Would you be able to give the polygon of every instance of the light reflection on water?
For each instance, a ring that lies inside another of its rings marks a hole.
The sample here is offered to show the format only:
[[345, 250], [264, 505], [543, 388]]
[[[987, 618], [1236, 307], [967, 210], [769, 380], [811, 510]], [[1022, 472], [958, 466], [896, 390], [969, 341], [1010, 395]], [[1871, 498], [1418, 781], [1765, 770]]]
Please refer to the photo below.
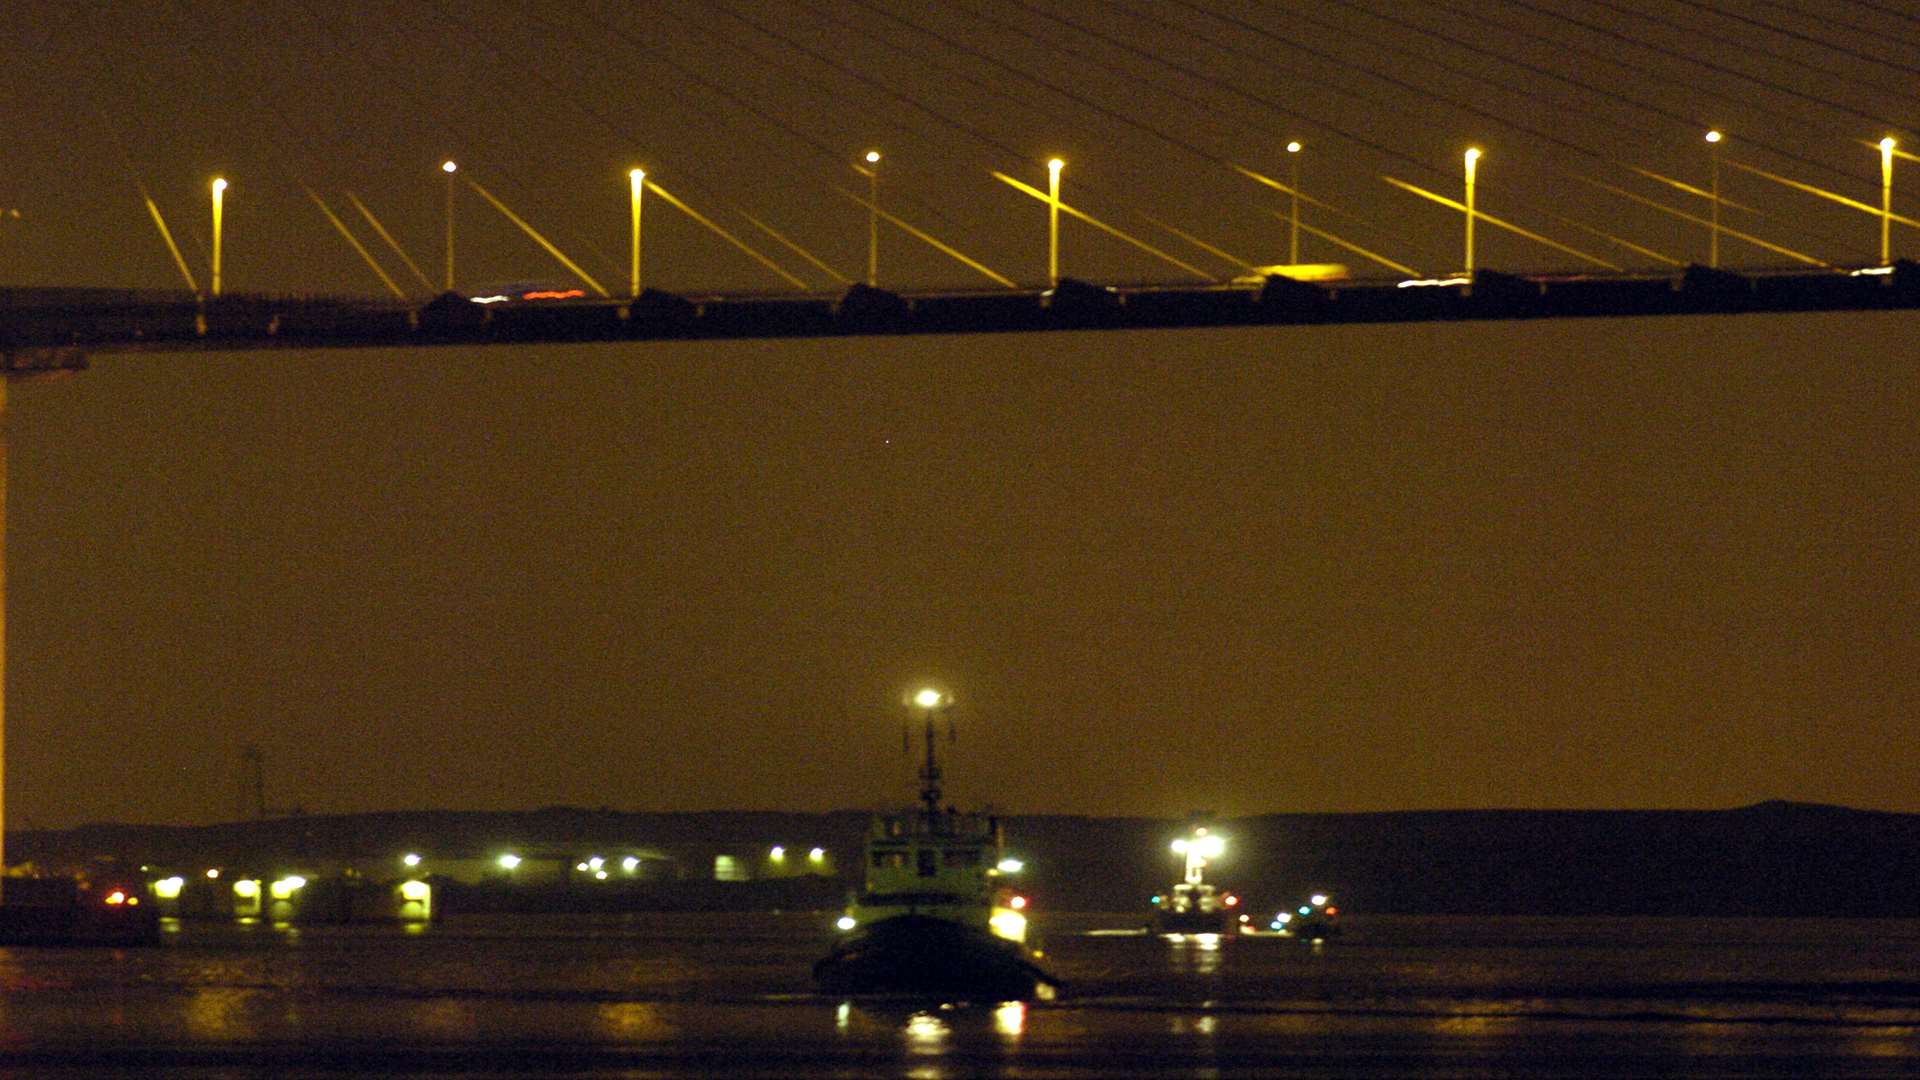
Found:
[[[329, 1045], [390, 1053], [451, 1053], [461, 1047], [591, 1048], [636, 1071], [688, 1077], [755, 1061], [770, 1076], [815, 1058], [843, 1069], [938, 1077], [1025, 1071], [1072, 1077], [1150, 1071], [1162, 1064], [1229, 1075], [1251, 1062], [1332, 1054], [1331, 1073], [1376, 1077], [1386, 1060], [1522, 1062], [1600, 1039], [1640, 1071], [1687, 1072], [1684, 1062], [1736, 1053], [1763, 1058], [1752, 1076], [1820, 1075], [1825, 1060], [1873, 1061], [1884, 1076], [1920, 1072], [1920, 989], [1920, 922], [1724, 924], [1646, 920], [1382, 920], [1350, 922], [1348, 936], [1317, 949], [1281, 938], [1190, 939], [1084, 934], [1098, 922], [1050, 926], [1047, 964], [1066, 986], [1057, 1003], [946, 1005], [829, 999], [813, 995], [807, 970], [824, 948], [814, 915], [457, 919], [423, 929], [181, 925], [157, 950], [0, 950], [0, 1076], [33, 1076], [123, 1047], [127, 1057], [82, 1072], [136, 1072], [171, 1046], [266, 1057]], [[434, 1061], [394, 1060], [382, 1072], [433, 1072]]]

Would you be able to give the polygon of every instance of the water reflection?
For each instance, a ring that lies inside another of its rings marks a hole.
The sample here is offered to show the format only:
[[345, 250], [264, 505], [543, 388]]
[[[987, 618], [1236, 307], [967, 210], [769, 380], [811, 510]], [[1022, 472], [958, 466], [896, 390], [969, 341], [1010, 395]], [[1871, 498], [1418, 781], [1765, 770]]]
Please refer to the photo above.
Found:
[[185, 1021], [188, 1032], [195, 1037], [223, 1041], [259, 1038], [260, 1033], [253, 1007], [263, 996], [261, 991], [251, 988], [213, 986], [196, 989], [185, 1004]]
[[1173, 934], [1165, 937], [1171, 950], [1170, 965], [1175, 972], [1197, 974], [1212, 974], [1218, 971], [1222, 956], [1222, 944], [1220, 934], [1197, 934], [1193, 935]]
[[997, 1033], [1013, 1042], [1017, 1042], [1025, 1027], [1027, 1007], [1025, 1003], [1020, 1001], [1011, 1001], [1002, 1004], [994, 1013], [994, 1026]]
[[675, 1027], [664, 1019], [658, 1005], [642, 1002], [609, 1002], [600, 1004], [597, 1010], [598, 1027], [607, 1035], [621, 1041], [660, 1040], [671, 1037], [675, 1032]]

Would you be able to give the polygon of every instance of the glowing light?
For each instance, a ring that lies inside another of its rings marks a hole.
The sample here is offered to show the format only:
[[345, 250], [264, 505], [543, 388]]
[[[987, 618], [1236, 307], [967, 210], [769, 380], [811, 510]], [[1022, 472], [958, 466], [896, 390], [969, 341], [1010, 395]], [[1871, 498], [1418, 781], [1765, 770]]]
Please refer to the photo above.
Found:
[[1016, 895], [1009, 899], [1009, 907], [1015, 910], [1024, 910], [1028, 905], [1027, 897]]
[[853, 917], [849, 915], [844, 915], [837, 920], [835, 924], [838, 929], [842, 931], [851, 931], [857, 924], [857, 920]]
[[1171, 850], [1177, 854], [1185, 854], [1189, 850], [1190, 844], [1186, 838], [1178, 838], [1171, 842]]
[[1287, 144], [1286, 149], [1290, 153], [1299, 153], [1302, 149], [1302, 144], [1297, 141], [1292, 141]]
[[512, 298], [505, 295], [497, 294], [481, 297], [469, 297], [471, 302], [479, 304], [490, 304], [510, 301]]
[[1718, 143], [1723, 140], [1723, 134], [1717, 129], [1708, 131], [1705, 136], [1705, 141], [1711, 144]]
[[1008, 857], [1001, 860], [997, 865], [996, 869], [1001, 873], [1012, 874], [1021, 872], [1024, 868], [1024, 862], [1017, 858]]
[[630, 874], [636, 872], [640, 864], [640, 858], [633, 856], [629, 856], [623, 859], [622, 864], [623, 869]]
[[823, 861], [826, 855], [824, 848], [819, 847], [815, 847], [809, 850], [808, 857], [809, 861], [815, 863], [819, 863]]
[[1303, 906], [1298, 909], [1298, 913], [1303, 916], [1311, 914], [1311, 910], [1309, 907]]
[[1470, 285], [1472, 281], [1471, 277], [1457, 276], [1453, 277], [1429, 279], [1403, 280], [1397, 284], [1397, 288]]
[[994, 1012], [994, 1025], [996, 1033], [1005, 1036], [1018, 1036], [1023, 1032], [1026, 1015], [1026, 1004], [1021, 1001], [1008, 1001], [999, 1006]]
[[280, 900], [290, 899], [295, 892], [304, 887], [307, 882], [305, 878], [297, 875], [293, 875], [273, 882], [269, 890], [273, 899]]
[[458, 166], [453, 160], [445, 160], [441, 166], [441, 170], [445, 173], [452, 174], [457, 171]]
[[426, 882], [415, 880], [410, 880], [403, 883], [399, 889], [400, 895], [406, 902], [425, 902], [431, 895], [431, 888]]
[[1224, 838], [1218, 835], [1208, 835], [1201, 838], [1197, 843], [1197, 849], [1202, 856], [1208, 858], [1217, 858], [1224, 850]]
[[205, 873], [206, 878], [213, 880], [217, 880], [220, 876], [220, 870], [217, 868], [210, 868]]
[[1326, 904], [1329, 898], [1326, 894], [1316, 893], [1310, 897], [1311, 904], [1318, 906], [1322, 906]]
[[1064, 167], [1064, 161], [1057, 157], [1047, 161], [1047, 166], [1050, 172], [1057, 173]]
[[920, 707], [930, 709], [940, 706], [945, 702], [947, 696], [940, 691], [930, 688], [923, 688], [914, 695], [913, 702]]
[[1482, 155], [1482, 151], [1478, 147], [1466, 149], [1464, 157], [1466, 161], [1471, 162], [1477, 161]]
[[1230, 907], [1238, 905], [1240, 901], [1238, 896], [1233, 894], [1229, 894], [1223, 898], [1223, 904]]
[[645, 171], [639, 168], [632, 168], [628, 174], [630, 179], [636, 186], [643, 181], [646, 175]]
[[402, 861], [404, 865], [410, 868], [419, 866], [422, 861], [422, 857], [415, 853], [409, 853], [403, 856]]
[[1896, 148], [1897, 144], [1896, 140], [1891, 137], [1884, 137], [1878, 144], [1879, 148], [1884, 152], [1890, 152]]
[[1338, 908], [1333, 906], [1329, 906], [1325, 909], [1325, 913], [1330, 916], [1338, 915]]
[[1150, 904], [1157, 906], [1163, 903], [1163, 897], [1160, 895], [1156, 894], [1151, 899]]
[[225, 191], [229, 186], [227, 181], [223, 178], [215, 178], [211, 184], [212, 191], [217, 194]]
[[881, 154], [876, 150], [870, 150], [865, 155], [865, 160], [870, 164], [877, 164], [881, 159]]
[[126, 903], [128, 899], [126, 893], [122, 890], [116, 889], [111, 892], [104, 898], [104, 902], [108, 905], [113, 906], [118, 906]]
[[158, 898], [171, 900], [179, 897], [184, 887], [184, 878], [177, 876], [173, 876], [153, 882], [152, 888], [154, 893]]
[[234, 882], [232, 887], [234, 895], [241, 898], [250, 899], [257, 898], [260, 894], [260, 882], [253, 879], [242, 879]]
[[597, 871], [603, 868], [605, 864], [604, 858], [597, 856], [592, 856], [587, 861], [587, 866], [592, 869]]
[[576, 864], [575, 868], [576, 872], [584, 872], [588, 871], [589, 867], [587, 863], [583, 861]]
[[497, 860], [497, 865], [503, 869], [510, 871], [516, 869], [522, 862], [521, 857], [516, 854], [508, 853], [499, 856]]
[[523, 293], [520, 299], [527, 300], [551, 300], [584, 298], [586, 294], [583, 289], [576, 289], [562, 290], [536, 290]]
[[608, 879], [608, 873], [605, 869], [595, 871], [594, 874], [595, 879], [603, 881]]
[[784, 846], [773, 846], [770, 851], [770, 856], [773, 861], [777, 862], [784, 861], [786, 853]]
[[995, 935], [1004, 939], [1014, 941], [1024, 941], [1028, 919], [1018, 911], [1002, 910], [994, 913], [989, 920], [989, 927]]

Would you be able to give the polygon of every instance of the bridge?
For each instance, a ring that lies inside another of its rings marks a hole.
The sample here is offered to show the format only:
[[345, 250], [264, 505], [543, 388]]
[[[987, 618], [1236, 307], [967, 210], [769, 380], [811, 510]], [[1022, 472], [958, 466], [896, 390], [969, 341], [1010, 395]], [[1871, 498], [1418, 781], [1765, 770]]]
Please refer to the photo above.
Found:
[[422, 305], [370, 299], [233, 295], [217, 298], [99, 290], [0, 290], [0, 341], [6, 372], [24, 374], [78, 370], [90, 353], [453, 345], [1195, 328], [1349, 323], [1907, 309], [1920, 307], [1920, 264], [1903, 261], [1848, 271], [1742, 273], [1694, 265], [1681, 274], [1521, 275], [1485, 270], [1449, 278], [1317, 282], [1272, 275], [1257, 283], [1202, 287], [1166, 285], [1111, 287], [1065, 278], [1054, 288], [904, 294], [854, 283], [844, 294], [685, 297], [652, 289], [622, 301], [575, 296], [472, 299], [453, 292]]

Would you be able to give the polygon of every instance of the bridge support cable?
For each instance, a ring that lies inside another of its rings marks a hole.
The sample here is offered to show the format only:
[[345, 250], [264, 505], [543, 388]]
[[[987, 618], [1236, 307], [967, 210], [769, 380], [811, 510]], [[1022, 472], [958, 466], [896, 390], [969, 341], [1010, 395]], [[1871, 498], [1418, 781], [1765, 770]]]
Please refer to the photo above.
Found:
[[344, 196], [355, 208], [421, 284], [430, 296], [436, 291], [433, 283], [366, 205], [348, 190]]
[[607, 290], [530, 225], [508, 208], [489, 191], [470, 177], [466, 181], [471, 188], [511, 221], [577, 277], [596, 291], [603, 298], [611, 298]]
[[[1706, 228], [1715, 227], [1712, 221], [1616, 186], [1607, 184], [1592, 178], [1582, 178], [1584, 182], [1621, 197], [1647, 206], [1675, 218]], [[1833, 265], [1810, 255], [1790, 249], [1720, 223], [1718, 229], [1721, 235], [1733, 237], [1767, 250], [1804, 263], [1828, 269], [1835, 269]]]
[[1008, 288], [1019, 288], [1016, 282], [994, 271], [884, 209], [875, 206], [865, 197], [843, 189], [837, 189], [843, 195], [855, 202], [872, 210], [883, 220], [997, 283]]
[[321, 212], [353, 249], [367, 264], [397, 299], [405, 300], [408, 296], [397, 284], [360, 241], [346, 226], [319, 194], [310, 187], [303, 185], [304, 190]]
[[[1420, 273], [1322, 229], [1315, 228], [1303, 221], [1299, 228], [1314, 235], [1331, 240], [1344, 249], [1363, 256], [1379, 264], [1414, 277], [1421, 277]], [[1288, 195], [1296, 194], [1294, 187], [1238, 164], [1232, 164], [1232, 168], [1247, 177]], [[1302, 201], [1349, 217], [1353, 216], [1322, 200], [1299, 192]], [[1417, 246], [1405, 237], [1389, 236], [1409, 246]], [[1363, 225], [1368, 224], [1355, 217]]]
[[[1609, 261], [1574, 248], [1476, 209], [1472, 212], [1475, 219], [1507, 230], [1535, 242], [1601, 267], [1618, 272], [1623, 272], [1624, 268]], [[1393, 177], [1384, 175], [1380, 178], [1390, 184], [1412, 193], [1465, 213], [1469, 211], [1466, 204], [1424, 189]]]
[[196, 296], [200, 295], [200, 290], [189, 267], [171, 233], [159, 208], [144, 184], [140, 184], [139, 189], [146, 207], [177, 267], [188, 287]]
[[722, 227], [694, 210], [684, 202], [661, 187], [649, 178], [643, 181], [646, 189], [657, 194], [678, 209], [799, 289], [805, 290], [809, 288], [806, 282], [787, 271], [772, 260], [732, 234]]
[[1241, 270], [1253, 271], [1258, 269], [1258, 265], [1215, 246], [1171, 224], [1143, 213], [1142, 217], [1149, 223], [1195, 247]]
[[828, 264], [808, 251], [766, 222], [743, 210], [739, 210], [740, 215], [750, 223], [821, 271], [837, 284], [844, 286], [849, 286], [854, 283], [852, 279], [835, 270]]
[[[1202, 270], [1187, 263], [1080, 210], [1062, 202], [1058, 205], [1060, 210], [1097, 228], [1206, 282], [1215, 283], [1218, 279]], [[1012, 187], [1044, 203], [1054, 202], [1048, 194], [1012, 177], [994, 170], [991, 175]]]
[[[1723, 164], [1804, 193], [1819, 197], [1878, 218], [1884, 215], [1881, 207], [1868, 204], [1810, 184], [1792, 179], [1751, 165], [1723, 158]], [[1897, 214], [1885, 215], [1892, 221], [1911, 227], [1920, 227], [1920, 220]]]

